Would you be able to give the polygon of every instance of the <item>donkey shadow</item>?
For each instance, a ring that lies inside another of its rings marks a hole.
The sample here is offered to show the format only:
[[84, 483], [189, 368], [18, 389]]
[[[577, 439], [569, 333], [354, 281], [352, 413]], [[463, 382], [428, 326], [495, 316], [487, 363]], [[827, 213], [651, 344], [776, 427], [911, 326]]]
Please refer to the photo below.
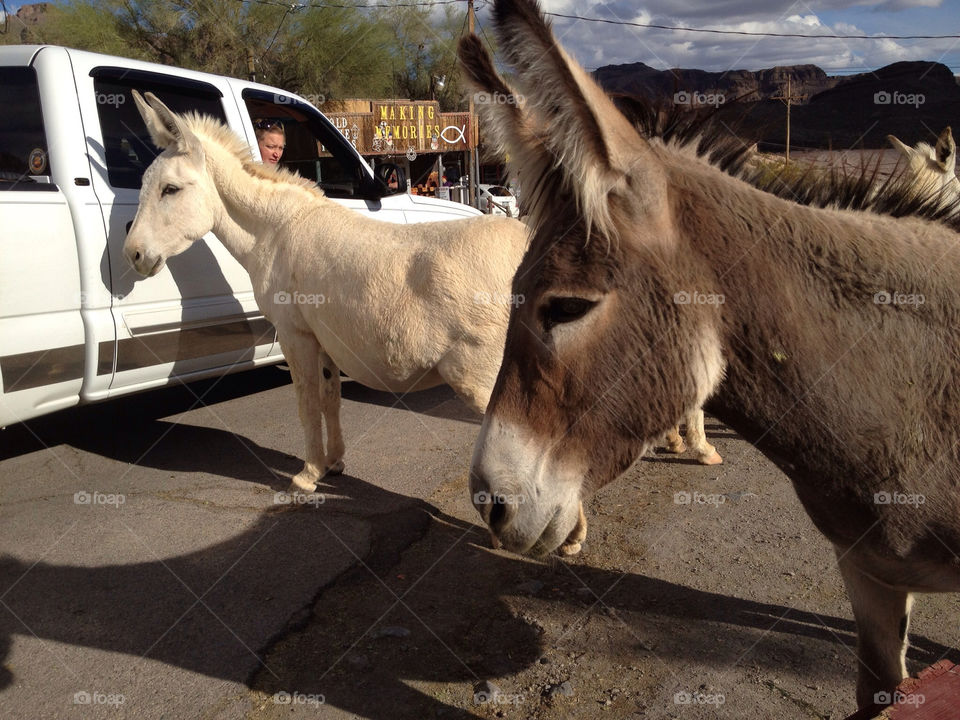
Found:
[[[545, 597], [547, 612], [582, 614], [591, 601], [577, 594], [581, 581], [598, 594], [615, 585], [603, 605], [628, 617], [633, 628], [606, 652], [642, 659], [651, 647], [658, 656], [730, 666], [753, 636], [773, 628], [784, 650], [775, 661], [757, 655], [773, 671], [814, 672], [817, 652], [804, 652], [805, 642], [786, 642], [786, 636], [834, 646], [854, 643], [853, 621], [702, 591], [650, 577], [582, 565], [542, 564], [485, 549], [486, 532], [440, 511], [430, 503], [392, 492], [359, 478], [345, 475], [326, 479], [321, 491], [332, 496], [323, 506], [278, 507], [260, 513], [250, 528], [219, 543], [162, 560], [97, 566], [35, 563], [0, 555], [0, 662], [8, 656], [15, 636], [129, 655], [135, 666], [141, 657], [261, 690], [324, 697], [326, 703], [366, 717], [383, 717], [385, 708], [404, 708], [405, 716], [467, 718], [475, 715], [413, 687], [411, 683], [473, 683], [486, 678], [508, 678], [533, 664], [548, 651], [536, 623], [517, 616], [507, 600], [530, 575], [567, 592]], [[133, 463], [143, 448], [165, 433], [164, 441], [140, 461], [175, 472], [207, 472], [282, 489], [301, 461], [227, 431], [160, 421], [181, 399], [166, 399], [135, 422], [59, 422], [57, 441]], [[323, 547], [339, 545], [331, 524], [368, 521], [371, 535], [362, 561], [323, 589], [310, 576], [331, 576]], [[912, 637], [911, 657], [924, 662], [950, 654], [949, 649], [921, 637]], [[258, 379], [237, 377], [249, 391], [251, 381], [270, 387], [287, 379], [269, 374]], [[0, 670], [0, 690], [16, 683], [16, 668]], [[229, 385], [210, 389], [209, 403], [237, 391]], [[408, 637], [383, 636], [383, 625], [405, 627]], [[113, 404], [94, 413], [126, 413]], [[318, 551], [292, 554], [290, 548], [314, 548]], [[264, 461], [252, 464], [247, 449]], [[286, 476], [269, 478], [266, 468]], [[290, 607], [304, 608], [291, 617]]]
[[[366, 717], [382, 717], [385, 707], [403, 708], [406, 716], [467, 718], [475, 715], [411, 687], [410, 682], [475, 683], [483, 678], [507, 678], [536, 662], [547, 650], [535, 622], [517, 617], [506, 601], [530, 575], [572, 591], [548, 600], [547, 610], [582, 613], [587, 604], [573, 590], [581, 581], [598, 593], [617, 583], [603, 604], [619, 614], [633, 613], [640, 624], [607, 651], [636, 659], [655, 646], [657, 656], [729, 666], [756, 635], [774, 627], [785, 653], [773, 661], [757, 656], [775, 672], [787, 667], [801, 674], [815, 669], [817, 652], [805, 652], [804, 642], [785, 642], [784, 637], [853, 644], [853, 621], [696, 590], [654, 578], [581, 565], [576, 567], [577, 582], [560, 563], [539, 564], [479, 547], [486, 535], [481, 529], [444, 514], [428, 503], [398, 495], [355, 477], [340, 476], [327, 489], [350, 498], [351, 507], [375, 508], [369, 554], [319, 595], [294, 620], [277, 612], [291, 605], [282, 596], [291, 592], [291, 565], [301, 579], [322, 566], [322, 552], [293, 558], [288, 549], [336, 543], [327, 524], [344, 511], [335, 501], [318, 507], [265, 511], [254, 526], [224, 542], [160, 561], [90, 567], [25, 562], [0, 556], [0, 587], [5, 611], [0, 611], [0, 658], [6, 657], [15, 634], [144, 658], [266, 691], [324, 697], [326, 703]], [[917, 636], [910, 652], [920, 659], [947, 654], [949, 649]], [[403, 626], [410, 637], [383, 636], [382, 626]], [[15, 670], [0, 676], [0, 688], [16, 682]], [[418, 540], [427, 544], [416, 553], [403, 552]]]

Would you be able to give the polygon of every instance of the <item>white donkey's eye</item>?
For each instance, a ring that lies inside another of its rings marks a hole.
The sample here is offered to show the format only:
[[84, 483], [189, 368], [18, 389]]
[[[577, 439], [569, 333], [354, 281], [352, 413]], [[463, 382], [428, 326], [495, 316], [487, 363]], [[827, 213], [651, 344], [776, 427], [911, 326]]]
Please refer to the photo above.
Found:
[[163, 186], [161, 193], [161, 197], [174, 194], [179, 192], [180, 188], [170, 184]]
[[548, 329], [556, 325], [573, 322], [583, 317], [596, 305], [597, 301], [579, 297], [555, 297], [550, 299], [548, 303], [543, 310], [543, 322]]

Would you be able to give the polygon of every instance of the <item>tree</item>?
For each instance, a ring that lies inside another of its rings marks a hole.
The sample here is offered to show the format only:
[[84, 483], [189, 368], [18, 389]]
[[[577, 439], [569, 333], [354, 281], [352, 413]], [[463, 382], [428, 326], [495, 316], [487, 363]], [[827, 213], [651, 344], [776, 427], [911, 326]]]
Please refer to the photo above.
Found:
[[50, 43], [238, 77], [248, 78], [251, 56], [257, 80], [296, 92], [312, 100], [328, 99], [401, 97], [417, 100], [436, 98], [444, 110], [458, 109], [462, 101], [462, 84], [456, 58], [456, 44], [465, 26], [465, 12], [448, 5], [439, 10], [402, 4], [379, 8], [325, 6], [323, 0], [301, 0], [300, 4], [288, 5], [278, 2], [191, 0], [67, 0], [47, 6], [42, 22], [3, 36], [2, 42]]
[[463, 95], [463, 83], [456, 56], [457, 44], [466, 24], [466, 13], [448, 4], [439, 11], [428, 7], [404, 5], [381, 9], [378, 14], [382, 22], [393, 29], [395, 37], [392, 47], [393, 65], [392, 69], [394, 96], [416, 100], [437, 99], [444, 111], [460, 109]]

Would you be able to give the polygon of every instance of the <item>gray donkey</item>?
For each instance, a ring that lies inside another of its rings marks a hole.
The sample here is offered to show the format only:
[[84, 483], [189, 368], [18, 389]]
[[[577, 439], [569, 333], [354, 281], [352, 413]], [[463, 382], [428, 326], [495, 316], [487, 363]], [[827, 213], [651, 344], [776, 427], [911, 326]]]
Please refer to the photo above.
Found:
[[[497, 0], [494, 15], [505, 58], [517, 71], [525, 101], [484, 104], [487, 131], [508, 151], [513, 170], [522, 169], [533, 234], [512, 286], [527, 302], [511, 309], [503, 364], [475, 448], [470, 485], [480, 514], [508, 550], [539, 555], [560, 546], [577, 526], [580, 502], [587, 492], [616, 478], [691, 407], [698, 407], [717, 389], [711, 410], [756, 445], [790, 477], [809, 516], [834, 545], [858, 627], [858, 705], [870, 706], [905, 677], [904, 655], [913, 593], [960, 590], [960, 377], [960, 234], [942, 224], [913, 217], [892, 218], [869, 212], [806, 207], [757, 189], [702, 160], [689, 148], [642, 138], [597, 85], [558, 45], [535, 0]], [[486, 93], [516, 97], [475, 37], [462, 40], [460, 58], [474, 86]]]

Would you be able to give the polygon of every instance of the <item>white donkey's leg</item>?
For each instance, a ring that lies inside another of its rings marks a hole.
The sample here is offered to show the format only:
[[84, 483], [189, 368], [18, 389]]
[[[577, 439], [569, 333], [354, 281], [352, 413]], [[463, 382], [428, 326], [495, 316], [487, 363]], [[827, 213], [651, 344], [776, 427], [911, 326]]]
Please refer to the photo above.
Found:
[[325, 456], [323, 446], [323, 430], [322, 425], [323, 415], [320, 392], [320, 345], [311, 334], [295, 332], [285, 333], [279, 331], [278, 336], [286, 360], [290, 368], [298, 403], [299, 413], [305, 436], [306, 446], [303, 469], [292, 480], [290, 491], [311, 492], [316, 491], [316, 483], [322, 475], [325, 467]]
[[582, 544], [586, 537], [587, 533], [587, 521], [583, 509], [582, 501], [579, 508], [579, 517], [576, 525], [564, 542], [557, 551], [562, 555], [567, 556], [571, 556], [579, 553], [582, 548]]
[[319, 355], [320, 387], [321, 408], [326, 426], [326, 442], [325, 473], [334, 474], [342, 473], [344, 469], [344, 463], [343, 458], [345, 450], [340, 421], [340, 407], [341, 401], [340, 374], [339, 369], [325, 352], [321, 351]]
[[679, 432], [679, 426], [675, 426], [666, 434], [666, 451], [677, 454], [681, 454], [685, 452], [687, 448]]
[[878, 694], [892, 694], [899, 683], [906, 677], [905, 656], [908, 644], [907, 634], [913, 597], [910, 593], [888, 587], [863, 574], [850, 560], [841, 555], [838, 549], [838, 561], [857, 624], [859, 664], [856, 695], [858, 707], [864, 707], [883, 700]]
[[716, 450], [707, 440], [704, 427], [704, 414], [701, 407], [687, 413], [685, 417], [686, 431], [686, 441], [696, 454], [698, 462], [705, 465], [713, 465], [722, 463], [722, 458]]

